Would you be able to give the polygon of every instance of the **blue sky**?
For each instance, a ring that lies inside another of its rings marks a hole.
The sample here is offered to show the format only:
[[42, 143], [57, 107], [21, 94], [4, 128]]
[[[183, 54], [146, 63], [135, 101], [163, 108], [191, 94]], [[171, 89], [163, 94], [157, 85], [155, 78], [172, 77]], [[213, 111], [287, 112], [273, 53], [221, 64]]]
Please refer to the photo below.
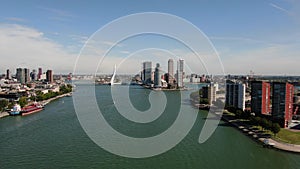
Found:
[[[1, 2], [0, 13], [0, 33], [1, 41], [0, 54], [1, 60], [5, 60], [0, 67], [0, 72], [4, 72], [8, 68], [15, 70], [17, 66], [34, 68], [41, 66], [47, 69], [53, 69], [57, 72], [65, 73], [73, 71], [73, 64], [78, 53], [86, 40], [96, 31], [113, 20], [126, 15], [141, 12], [160, 12], [173, 14], [190, 21], [207, 35], [219, 53], [226, 73], [237, 74], [247, 74], [251, 69], [257, 74], [283, 74], [300, 75], [300, 70], [296, 69], [297, 63], [300, 59], [300, 2], [291, 0], [281, 1], [245, 1], [241, 0], [217, 1], [206, 0], [202, 1], [169, 1], [165, 0], [155, 1], [143, 1], [139, 0], [123, 1], [74, 1], [68, 0], [52, 1], [20, 1], [11, 0]], [[38, 59], [33, 55], [39, 55]], [[41, 49], [31, 49], [37, 47]]]

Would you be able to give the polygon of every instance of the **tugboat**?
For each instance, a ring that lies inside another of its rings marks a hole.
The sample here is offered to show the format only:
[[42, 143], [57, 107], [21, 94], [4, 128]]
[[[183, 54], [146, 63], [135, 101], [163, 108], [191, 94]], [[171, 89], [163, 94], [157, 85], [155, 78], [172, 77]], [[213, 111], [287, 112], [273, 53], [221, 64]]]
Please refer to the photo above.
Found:
[[21, 115], [21, 106], [20, 105], [16, 103], [13, 107], [9, 112], [10, 115], [13, 116], [17, 115]]

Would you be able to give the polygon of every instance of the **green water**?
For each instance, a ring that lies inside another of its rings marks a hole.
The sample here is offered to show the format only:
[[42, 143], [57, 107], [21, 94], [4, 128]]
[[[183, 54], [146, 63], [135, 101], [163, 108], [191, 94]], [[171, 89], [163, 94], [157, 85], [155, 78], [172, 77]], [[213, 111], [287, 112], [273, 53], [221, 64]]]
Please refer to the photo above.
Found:
[[[161, 155], [143, 159], [134, 159], [121, 157], [110, 153], [104, 150], [90, 140], [83, 130], [80, 125], [73, 107], [72, 97], [66, 97], [55, 101], [47, 105], [44, 111], [31, 115], [23, 117], [9, 117], [0, 119], [0, 168], [100, 168], [102, 169], [123, 168], [127, 169], [144, 168], [196, 169], [200, 168], [215, 169], [231, 169], [235, 168], [250, 169], [256, 168], [277, 169], [291, 169], [300, 168], [300, 155], [264, 148], [235, 129], [222, 122], [209, 140], [202, 144], [197, 143], [207, 112], [199, 112], [196, 122], [186, 138], [174, 148]], [[162, 132], [170, 126], [176, 117], [177, 113], [170, 113], [177, 109], [176, 105], [168, 107], [162, 116], [153, 122], [146, 124], [134, 124], [117, 113], [114, 107], [109, 96], [109, 86], [96, 86], [96, 94], [101, 108], [104, 112], [104, 116], [115, 129], [124, 134], [136, 137], [146, 137], [153, 136]], [[142, 110], [148, 109], [150, 105], [146, 98], [150, 91], [139, 87], [135, 87], [130, 90], [130, 95], [133, 103], [137, 109]], [[176, 101], [178, 94], [170, 92], [166, 94]], [[125, 86], [118, 86], [121, 88]]]

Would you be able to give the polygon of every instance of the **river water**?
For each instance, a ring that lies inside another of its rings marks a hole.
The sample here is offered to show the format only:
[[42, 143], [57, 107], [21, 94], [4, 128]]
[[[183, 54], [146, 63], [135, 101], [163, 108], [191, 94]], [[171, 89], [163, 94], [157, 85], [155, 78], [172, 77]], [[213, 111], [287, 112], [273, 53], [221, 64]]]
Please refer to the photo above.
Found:
[[[187, 136], [176, 146], [172, 149], [162, 154], [148, 158], [137, 159], [121, 157], [110, 153], [101, 148], [90, 139], [82, 128], [77, 118], [73, 105], [72, 97], [65, 97], [52, 102], [46, 106], [45, 110], [38, 113], [22, 117], [8, 117], [0, 119], [0, 168], [86, 168], [117, 169], [121, 168], [128, 169], [139, 168], [143, 169], [147, 168], [192, 169], [200, 168], [209, 169], [231, 169], [236, 168], [251, 169], [255, 168], [276, 169], [293, 169], [300, 168], [300, 155], [264, 148], [234, 128], [230, 127], [225, 122], [221, 122], [212, 136], [204, 144], [199, 144], [197, 141], [208, 112], [199, 111], [195, 124]], [[149, 137], [160, 133], [167, 129], [176, 118], [177, 113], [171, 113], [165, 112], [160, 118], [149, 124], [133, 124], [129, 120], [125, 120], [120, 114], [116, 113], [109, 95], [110, 86], [96, 86], [96, 95], [98, 99], [100, 107], [104, 110], [105, 117], [114, 128], [127, 135], [138, 137]], [[130, 91], [130, 95], [132, 99], [132, 103], [137, 109], [142, 110], [148, 109], [150, 105], [147, 100], [150, 90], [142, 88], [138, 86], [134, 86]], [[176, 100], [178, 92], [165, 92], [172, 98]], [[166, 107], [166, 111], [174, 112], [178, 107], [174, 106]], [[116, 86], [119, 88], [125, 87], [123, 86]], [[187, 96], [189, 91], [185, 91]], [[190, 110], [194, 109], [190, 106]]]

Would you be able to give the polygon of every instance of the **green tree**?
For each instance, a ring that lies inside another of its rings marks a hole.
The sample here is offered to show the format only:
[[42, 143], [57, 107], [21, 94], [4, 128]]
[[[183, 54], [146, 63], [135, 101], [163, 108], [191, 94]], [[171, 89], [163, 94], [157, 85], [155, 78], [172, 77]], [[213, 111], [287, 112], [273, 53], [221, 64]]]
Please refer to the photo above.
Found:
[[259, 124], [260, 126], [261, 119], [262, 118], [257, 116], [253, 118], [253, 124], [258, 126]]
[[209, 103], [208, 99], [204, 98], [200, 98], [200, 104], [209, 104]]
[[268, 123], [267, 119], [263, 118], [262, 118], [260, 122], [260, 126], [264, 129], [266, 129], [268, 125]]
[[9, 103], [8, 100], [4, 99], [0, 100], [0, 112], [1, 112], [7, 107]]
[[239, 109], [235, 111], [235, 114], [237, 118], [238, 118], [242, 117], [243, 113], [243, 111]]
[[19, 101], [20, 106], [23, 107], [27, 104], [27, 97], [24, 97], [24, 96], [20, 98]]
[[13, 102], [10, 102], [7, 107], [8, 109], [12, 109], [15, 104], [14, 100]]
[[60, 88], [60, 94], [64, 94], [67, 93], [72, 92], [72, 85], [68, 84], [66, 85], [61, 85]]
[[271, 129], [271, 130], [274, 134], [276, 137], [276, 134], [280, 132], [281, 129], [279, 124], [277, 123], [273, 123]]
[[269, 130], [271, 130], [273, 125], [272, 121], [268, 120], [267, 121], [265, 128]]
[[241, 118], [244, 119], [249, 119], [253, 116], [251, 116], [251, 112], [246, 110], [244, 111], [243, 112]]
[[231, 106], [226, 106], [226, 109], [230, 112], [235, 114], [237, 110], [235, 107]]

